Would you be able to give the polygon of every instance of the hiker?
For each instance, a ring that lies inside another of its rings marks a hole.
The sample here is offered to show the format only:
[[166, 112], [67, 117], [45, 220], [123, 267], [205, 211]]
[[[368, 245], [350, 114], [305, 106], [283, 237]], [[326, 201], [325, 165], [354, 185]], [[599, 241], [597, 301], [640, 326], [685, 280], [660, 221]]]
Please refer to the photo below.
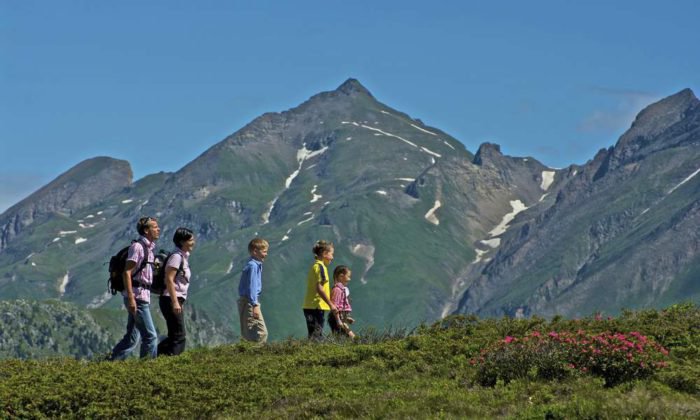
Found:
[[169, 335], [158, 344], [158, 355], [179, 355], [184, 351], [186, 343], [186, 333], [184, 319], [184, 305], [186, 301], [191, 275], [189, 263], [189, 257], [195, 245], [195, 238], [192, 231], [183, 227], [179, 227], [172, 238], [176, 248], [167, 259], [165, 266], [165, 282], [166, 288], [159, 299], [160, 309], [166, 321]]
[[319, 240], [314, 245], [312, 249], [315, 259], [307, 275], [307, 287], [305, 297], [303, 304], [303, 310], [308, 332], [309, 339], [320, 340], [323, 338], [324, 319], [324, 311], [330, 311], [334, 314], [337, 313], [337, 308], [330, 298], [330, 291], [328, 271], [328, 266], [333, 259], [334, 253], [334, 248], [332, 243], [324, 240]]
[[128, 312], [128, 318], [125, 335], [121, 340], [112, 350], [109, 360], [124, 360], [137, 347], [139, 335], [141, 339], [140, 358], [148, 357], [153, 358], [157, 355], [157, 335], [150, 311], [150, 286], [152, 281], [155, 241], [160, 237], [160, 229], [156, 219], [149, 217], [142, 217], [137, 224], [137, 230], [140, 236], [129, 248], [125, 268], [123, 275], [124, 289], [122, 293], [125, 306]]
[[266, 326], [261, 310], [260, 301], [260, 297], [262, 290], [262, 266], [264, 261], [268, 254], [269, 247], [269, 243], [265, 240], [261, 238], [255, 238], [249, 242], [248, 247], [250, 257], [243, 269], [240, 277], [238, 290], [239, 294], [238, 305], [241, 333], [241, 337], [246, 340], [262, 344], [267, 341], [268, 334]]
[[352, 309], [350, 303], [350, 292], [347, 285], [351, 278], [352, 271], [346, 265], [340, 265], [335, 268], [333, 273], [334, 285], [331, 291], [331, 300], [338, 310], [335, 313], [331, 312], [328, 316], [328, 322], [331, 329], [334, 334], [345, 335], [351, 338], [355, 338], [355, 334], [351, 330], [349, 325], [353, 323], [354, 319], [350, 317]]

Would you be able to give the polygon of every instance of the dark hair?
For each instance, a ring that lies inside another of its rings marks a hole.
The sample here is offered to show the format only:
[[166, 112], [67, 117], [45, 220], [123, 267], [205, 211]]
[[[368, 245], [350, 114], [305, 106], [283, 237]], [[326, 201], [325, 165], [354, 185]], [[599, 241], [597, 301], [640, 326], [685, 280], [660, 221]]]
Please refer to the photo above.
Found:
[[333, 243], [328, 241], [322, 240], [318, 240], [314, 245], [312, 250], [314, 255], [321, 257], [323, 253], [333, 248]]
[[349, 267], [344, 265], [339, 265], [334, 269], [333, 276], [334, 282], [336, 282], [338, 277], [341, 275], [346, 274], [351, 271]]
[[183, 227], [178, 227], [173, 237], [173, 242], [178, 248], [182, 248], [182, 243], [191, 239], [195, 236], [192, 231], [188, 229]]
[[148, 227], [148, 223], [151, 221], [158, 221], [154, 218], [150, 217], [141, 217], [137, 223], [137, 232], [141, 235], [145, 235], [145, 232]]

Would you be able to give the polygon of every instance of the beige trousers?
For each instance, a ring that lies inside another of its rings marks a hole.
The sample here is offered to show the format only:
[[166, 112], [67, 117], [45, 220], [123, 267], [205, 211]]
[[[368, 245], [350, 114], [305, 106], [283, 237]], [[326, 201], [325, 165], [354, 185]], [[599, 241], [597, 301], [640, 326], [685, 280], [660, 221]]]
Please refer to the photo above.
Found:
[[264, 319], [261, 311], [259, 320], [253, 317], [253, 307], [247, 298], [241, 297], [238, 301], [238, 307], [241, 331], [241, 336], [244, 340], [260, 343], [265, 343], [267, 340], [268, 334]]

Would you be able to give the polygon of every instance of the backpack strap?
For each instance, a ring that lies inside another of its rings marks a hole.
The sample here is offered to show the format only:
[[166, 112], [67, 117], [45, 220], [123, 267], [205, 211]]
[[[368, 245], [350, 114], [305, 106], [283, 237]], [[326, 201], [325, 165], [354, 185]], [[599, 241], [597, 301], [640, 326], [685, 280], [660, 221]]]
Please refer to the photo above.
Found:
[[134, 280], [133, 276], [134, 278], [138, 274], [149, 264], [153, 265], [154, 264], [148, 261], [149, 253], [148, 247], [146, 245], [141, 239], [136, 240], [132, 243], [137, 243], [141, 244], [144, 252], [144, 257], [140, 265], [132, 275], [132, 285], [135, 281], [138, 285], [137, 287], [143, 287], [141, 288], [147, 287], [138, 280]]
[[185, 257], [183, 253], [179, 250], [169, 254], [164, 263], [164, 267], [167, 267], [167, 265], [171, 257], [175, 254], [179, 254], [181, 257], [181, 261], [177, 271], [175, 275], [180, 274], [184, 275], [185, 274], [184, 267], [184, 261]]

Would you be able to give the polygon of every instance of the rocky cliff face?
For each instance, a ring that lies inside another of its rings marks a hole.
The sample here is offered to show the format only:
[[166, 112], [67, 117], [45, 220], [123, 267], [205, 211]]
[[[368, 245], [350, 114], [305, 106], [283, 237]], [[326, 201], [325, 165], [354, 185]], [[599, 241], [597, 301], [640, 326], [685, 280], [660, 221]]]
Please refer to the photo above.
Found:
[[81, 162], [39, 190], [10, 208], [0, 215], [0, 254], [6, 248], [10, 242], [24, 230], [36, 222], [41, 222], [54, 213], [64, 214], [69, 216], [79, 209], [92, 205], [113, 193], [130, 185], [132, 178], [131, 168], [128, 162], [105, 157], [99, 157]]
[[571, 167], [556, 173], [557, 182], [552, 192], [557, 194], [523, 213], [493, 259], [482, 264], [470, 273], [467, 280], [470, 284], [462, 298], [459, 311], [492, 314], [552, 314], [585, 315], [597, 310], [614, 312], [625, 306], [654, 306], [687, 298], [698, 299], [698, 290], [694, 281], [700, 268], [698, 232], [699, 183], [695, 176], [700, 168], [700, 102], [688, 89], [645, 108], [614, 147], [599, 152], [595, 158], [582, 167]]

